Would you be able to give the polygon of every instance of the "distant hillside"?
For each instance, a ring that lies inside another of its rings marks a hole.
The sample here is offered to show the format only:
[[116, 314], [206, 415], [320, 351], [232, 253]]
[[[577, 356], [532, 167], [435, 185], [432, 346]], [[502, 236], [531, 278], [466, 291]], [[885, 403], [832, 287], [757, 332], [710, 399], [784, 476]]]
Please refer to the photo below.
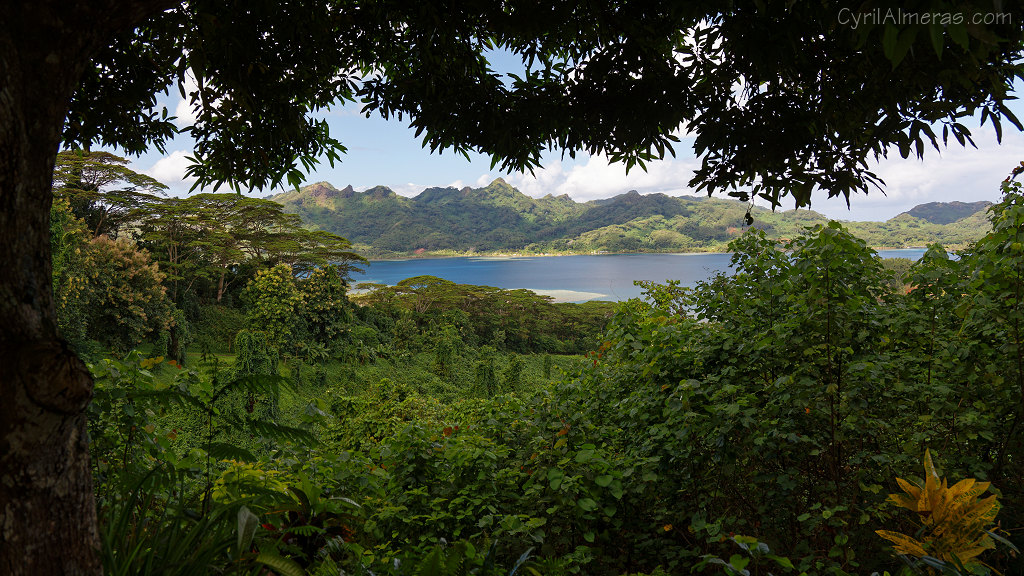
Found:
[[984, 210], [993, 204], [988, 201], [981, 201], [969, 203], [954, 201], [952, 202], [933, 202], [919, 205], [904, 213], [934, 224], [950, 224]]
[[[566, 196], [531, 198], [499, 178], [483, 188], [428, 188], [414, 198], [401, 197], [385, 186], [357, 192], [350, 186], [340, 190], [324, 181], [272, 197], [312, 225], [348, 238], [364, 254], [371, 257], [407, 255], [421, 253], [492, 253], [496, 252], [557, 253], [606, 251], [611, 252], [691, 252], [724, 250], [727, 243], [745, 229], [746, 204], [731, 200], [693, 196], [671, 197], [661, 194], [639, 195], [635, 190], [608, 199], [579, 203]], [[955, 247], [975, 241], [986, 228], [982, 206], [974, 210], [935, 203], [921, 206], [885, 222], [847, 222], [848, 227], [872, 245], [889, 247], [922, 246], [936, 241]], [[804, 227], [827, 221], [823, 215], [807, 210], [774, 212], [757, 207], [753, 210], [754, 225], [774, 237], [786, 238], [798, 235]], [[966, 215], [946, 222], [935, 222], [939, 218], [949, 220], [958, 209]], [[968, 207], [987, 203], [950, 203]]]

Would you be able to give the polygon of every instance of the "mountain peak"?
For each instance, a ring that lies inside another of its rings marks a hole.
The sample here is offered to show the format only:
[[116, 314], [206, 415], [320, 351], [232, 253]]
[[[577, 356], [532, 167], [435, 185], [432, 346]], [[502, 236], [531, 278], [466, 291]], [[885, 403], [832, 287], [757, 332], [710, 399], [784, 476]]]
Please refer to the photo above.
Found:
[[935, 224], [948, 224], [965, 218], [985, 209], [993, 203], [986, 201], [980, 201], [969, 203], [957, 201], [950, 202], [934, 202], [918, 205], [908, 211], [901, 213], [928, 221]]
[[450, 202], [461, 194], [466, 195], [466, 188], [460, 190], [451, 186], [446, 187], [433, 187], [427, 188], [414, 197], [414, 201], [426, 204], [443, 202], [444, 203]]
[[388, 187], [384, 186], [376, 186], [366, 190], [362, 194], [366, 197], [377, 199], [383, 199], [397, 197], [396, 193]]
[[301, 188], [300, 192], [317, 201], [321, 201], [338, 198], [351, 198], [355, 193], [351, 185], [340, 191], [331, 184], [327, 182], [317, 182]]
[[621, 203], [634, 204], [643, 200], [643, 196], [638, 191], [633, 190], [608, 198], [595, 200], [590, 201], [598, 205]]

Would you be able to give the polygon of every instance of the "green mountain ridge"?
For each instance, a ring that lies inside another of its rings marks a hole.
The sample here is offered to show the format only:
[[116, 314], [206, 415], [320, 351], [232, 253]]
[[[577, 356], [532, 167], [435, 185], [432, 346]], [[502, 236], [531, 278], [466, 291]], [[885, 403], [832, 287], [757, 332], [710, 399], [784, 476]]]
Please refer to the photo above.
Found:
[[[358, 250], [370, 257], [403, 256], [424, 253], [512, 253], [651, 252], [723, 251], [727, 243], [744, 231], [747, 204], [729, 199], [689, 196], [673, 197], [659, 193], [643, 195], [634, 190], [610, 198], [580, 203], [566, 196], [529, 197], [500, 178], [481, 188], [430, 187], [414, 197], [404, 197], [381, 185], [357, 193], [350, 185], [341, 190], [324, 181], [271, 197], [288, 211], [299, 214], [307, 224], [348, 238]], [[955, 248], [977, 240], [987, 227], [985, 212], [988, 202], [925, 203], [884, 222], [845, 222], [852, 231], [875, 247], [923, 246], [936, 241]], [[754, 225], [773, 237], [788, 238], [798, 235], [804, 227], [827, 222], [827, 217], [810, 210], [773, 211], [755, 206], [751, 211]]]
[[993, 202], [983, 201], [968, 203], [957, 201], [952, 202], [932, 202], [919, 205], [904, 213], [927, 221], [936, 224], [949, 224], [970, 216], [991, 206]]

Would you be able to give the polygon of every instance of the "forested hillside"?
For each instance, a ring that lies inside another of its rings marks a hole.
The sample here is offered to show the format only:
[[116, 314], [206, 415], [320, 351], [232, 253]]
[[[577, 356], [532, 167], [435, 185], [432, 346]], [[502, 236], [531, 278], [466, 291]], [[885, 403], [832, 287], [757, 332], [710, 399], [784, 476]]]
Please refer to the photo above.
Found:
[[[97, 384], [89, 411], [90, 453], [106, 574], [167, 574], [505, 576], [659, 576], [691, 574], [826, 576], [970, 576], [1022, 573], [1024, 475], [1024, 195], [1019, 184], [1007, 184], [1005, 199], [991, 209], [983, 238], [954, 255], [933, 244], [918, 263], [882, 260], [865, 242], [837, 221], [805, 228], [782, 244], [753, 228], [729, 243], [734, 271], [694, 286], [645, 284], [645, 298], [618, 303], [555, 304], [529, 291], [460, 285], [432, 276], [417, 276], [352, 298], [338, 266], [313, 266], [300, 275], [282, 252], [233, 264], [235, 287], [217, 290], [219, 256], [232, 238], [247, 251], [261, 245], [245, 227], [175, 245], [190, 254], [189, 266], [170, 267], [168, 235], [145, 236], [157, 215], [135, 210], [116, 239], [92, 235], [71, 206], [76, 189], [62, 187], [54, 205], [52, 241], [60, 319], [73, 346], [84, 354]], [[200, 208], [210, 204], [242, 208], [244, 199], [211, 195], [185, 211], [193, 225], [219, 230]], [[95, 217], [96, 205], [78, 204], [79, 214]]]
[[932, 202], [919, 205], [904, 213], [910, 216], [938, 224], [947, 224], [967, 217], [991, 206], [992, 202], [984, 201], [969, 203], [955, 201], [951, 202]]
[[[351, 186], [341, 190], [322, 182], [272, 197], [288, 211], [299, 214], [306, 223], [349, 239], [360, 252], [370, 257], [411, 255], [417, 253], [466, 253], [511, 252], [548, 253], [725, 251], [727, 243], [746, 230], [747, 203], [699, 196], [670, 197], [663, 194], [640, 195], [634, 190], [609, 199], [578, 203], [567, 196], [530, 198], [499, 178], [484, 188], [429, 188], [413, 198], [402, 197], [383, 186], [356, 193]], [[978, 239], [985, 224], [984, 208], [989, 204], [935, 203], [921, 206], [885, 222], [850, 222], [848, 227], [874, 247], [922, 246], [935, 242], [958, 248]], [[809, 210], [772, 211], [756, 207], [751, 212], [753, 226], [778, 239], [795, 237], [805, 226], [825, 223], [828, 218]]]

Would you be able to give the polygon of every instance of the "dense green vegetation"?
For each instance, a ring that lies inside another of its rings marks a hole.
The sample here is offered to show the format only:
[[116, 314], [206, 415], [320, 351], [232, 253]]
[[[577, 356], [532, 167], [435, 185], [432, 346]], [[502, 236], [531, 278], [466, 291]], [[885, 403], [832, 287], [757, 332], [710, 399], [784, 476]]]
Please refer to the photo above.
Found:
[[[108, 573], [385, 574], [683, 574], [702, 569], [735, 574], [959, 574], [1018, 573], [1024, 510], [1024, 303], [1024, 196], [1015, 182], [989, 212], [989, 234], [954, 256], [933, 244], [919, 263], [881, 261], [863, 240], [839, 223], [814, 226], [782, 244], [753, 228], [731, 242], [735, 272], [689, 287], [646, 284], [646, 298], [621, 303], [555, 304], [528, 291], [459, 285], [426, 275], [349, 299], [341, 271], [325, 266], [299, 276], [285, 263], [258, 268], [232, 300], [198, 293], [189, 312], [167, 302], [171, 318], [188, 317], [193, 351], [168, 362], [166, 332], [155, 324], [140, 354], [115, 339], [93, 342], [91, 368], [98, 382], [89, 420], [96, 491]], [[145, 272], [135, 284], [109, 276], [118, 289], [154, 294], [165, 279], [137, 245], [106, 240], [125, 257], [105, 258], [104, 267]], [[54, 254], [68, 254], [66, 239], [85, 225], [57, 205]], [[129, 328], [153, 314], [113, 302], [107, 306]], [[942, 484], [971, 477], [991, 483]]]
[[339, 282], [364, 259], [350, 251], [350, 242], [334, 234], [306, 229], [296, 215], [283, 212], [279, 203], [231, 194], [197, 194], [182, 198], [160, 196], [164, 186], [124, 168], [125, 160], [107, 153], [67, 151], [58, 154], [54, 180], [54, 200], [50, 215], [55, 293], [62, 332], [82, 351], [104, 348], [122, 352], [140, 343], [146, 335], [166, 333], [170, 357], [181, 360], [181, 351], [191, 337], [190, 324], [200, 321], [199, 305], [203, 300], [229, 304], [239, 299], [247, 283], [260, 271], [283, 264], [294, 277], [306, 276], [331, 264]]
[[[485, 152], [503, 172], [539, 168], [545, 151], [581, 152], [632, 167], [675, 153], [681, 127], [696, 136], [692, 146], [700, 162], [689, 184], [697, 190], [759, 196], [776, 206], [786, 197], [805, 207], [813, 195], [846, 196], [879, 183], [868, 162], [898, 149], [904, 159], [942, 141], [970, 142], [971, 133], [960, 121], [977, 114], [1001, 136], [1003, 122], [1023, 129], [1007, 105], [1020, 70], [1022, 8], [994, 2], [994, 22], [976, 23], [986, 8], [969, 3], [928, 2], [920, 14], [945, 13], [944, 21], [849, 23], [865, 14], [861, 3], [789, 3], [647, 2], [603, 3], [469, 2], [248, 2], [242, 11], [236, 3], [127, 1], [102, 4], [75, 0], [8, 3], [0, 46], [0, 69], [5, 80], [0, 107], [0, 185], [4, 208], [0, 254], [0, 389], [4, 398], [0, 428], [1, 567], [12, 574], [98, 573], [96, 522], [85, 433], [93, 382], [57, 330], [46, 227], [55, 154], [62, 147], [110, 146], [132, 153], [167, 150], [175, 134], [186, 131], [196, 161], [187, 171], [200, 187], [263, 188], [298, 182], [322, 158], [334, 162], [344, 150], [321, 113], [333, 104], [352, 103], [364, 113], [406, 119], [432, 151]], [[257, 515], [240, 509], [234, 547], [194, 545], [218, 536], [223, 507], [205, 506], [199, 529], [168, 533], [187, 536], [176, 549], [219, 559], [227, 549], [235, 568], [248, 559]], [[273, 371], [272, 344], [252, 333], [236, 343], [246, 370]], [[180, 131], [158, 100], [176, 84], [193, 120]], [[273, 508], [306, 519], [324, 518], [314, 481], [302, 483], [305, 506]], [[206, 409], [226, 397], [204, 384], [195, 388], [210, 431], [225, 413]], [[147, 554], [153, 547], [128, 545], [120, 550], [166, 570], [181, 566], [176, 556]], [[123, 516], [138, 535], [159, 526], [165, 503], [157, 501], [148, 518]], [[275, 396], [272, 376], [242, 372], [232, 378]], [[262, 562], [280, 573], [290, 566], [260, 538]], [[503, 78], [492, 63], [495, 50], [524, 65]], [[319, 525], [289, 529], [280, 541], [299, 546]], [[430, 553], [422, 573], [441, 571], [442, 551]], [[181, 349], [180, 324], [175, 320], [168, 349]], [[148, 492], [185, 500], [184, 482], [173, 490]], [[137, 426], [126, 428], [128, 439], [142, 434]], [[479, 557], [463, 544], [461, 557]], [[230, 245], [218, 255], [231, 259]]]
[[[633, 191], [610, 199], [578, 203], [566, 196], [531, 199], [500, 179], [483, 188], [428, 188], [414, 198], [401, 197], [383, 186], [356, 193], [351, 187], [339, 191], [327, 183], [318, 183], [272, 197], [289, 211], [299, 214], [306, 222], [351, 240], [359, 251], [370, 257], [405, 256], [419, 253], [450, 254], [501, 252], [545, 253], [726, 251], [728, 243], [746, 230], [747, 204], [738, 201], [699, 197], [669, 197], [662, 194], [641, 195]], [[934, 203], [918, 207], [885, 222], [849, 222], [849, 229], [875, 247], [923, 246], [937, 242], [959, 249], [979, 239], [986, 226], [984, 210], [988, 203]], [[778, 239], [794, 238], [807, 226], [826, 223], [826, 217], [807, 209], [775, 212], [760, 208], [752, 208], [753, 226]]]

